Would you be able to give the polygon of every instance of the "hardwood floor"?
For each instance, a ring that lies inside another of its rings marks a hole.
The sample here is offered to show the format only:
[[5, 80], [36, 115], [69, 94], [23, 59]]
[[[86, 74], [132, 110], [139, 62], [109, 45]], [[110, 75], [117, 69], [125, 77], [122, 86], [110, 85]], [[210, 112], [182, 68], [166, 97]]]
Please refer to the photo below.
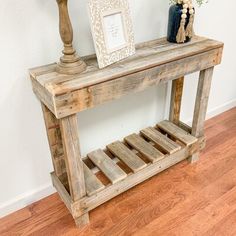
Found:
[[57, 194], [52, 195], [4, 218], [0, 220], [0, 236], [11, 235], [64, 235], [68, 236], [75, 235], [110, 235], [138, 235], [142, 236], [146, 235], [165, 236], [173, 235], [186, 236], [196, 235], [203, 236], [225, 236], [236, 235], [236, 108], [207, 121], [205, 127], [207, 139], [207, 144], [206, 149], [202, 152], [200, 161], [192, 166], [185, 161], [156, 176], [119, 196], [94, 210], [90, 214], [90, 224], [80, 229], [76, 228], [72, 218], [64, 205], [60, 200]]

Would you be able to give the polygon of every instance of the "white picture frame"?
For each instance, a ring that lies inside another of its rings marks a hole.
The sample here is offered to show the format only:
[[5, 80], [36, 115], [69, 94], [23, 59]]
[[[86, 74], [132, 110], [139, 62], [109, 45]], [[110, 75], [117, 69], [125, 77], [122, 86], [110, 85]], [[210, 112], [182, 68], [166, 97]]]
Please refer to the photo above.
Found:
[[130, 13], [129, 5], [127, 0], [89, 0], [89, 11], [91, 27], [97, 58], [99, 68], [103, 68], [116, 62], [135, 54], [135, 47], [133, 29]]

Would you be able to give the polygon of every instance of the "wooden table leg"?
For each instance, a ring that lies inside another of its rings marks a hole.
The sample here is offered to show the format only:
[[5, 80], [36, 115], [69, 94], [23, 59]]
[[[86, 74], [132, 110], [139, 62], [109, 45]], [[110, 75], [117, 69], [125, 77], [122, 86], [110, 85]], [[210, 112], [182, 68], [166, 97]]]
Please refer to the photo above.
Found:
[[177, 125], [179, 125], [180, 117], [181, 106], [183, 89], [184, 83], [184, 77], [182, 77], [178, 79], [172, 81], [172, 88], [170, 105], [170, 109], [169, 120]]
[[57, 176], [65, 187], [68, 188], [66, 170], [64, 158], [63, 144], [62, 143], [60, 127], [59, 121], [47, 107], [42, 103], [41, 102], [42, 108], [47, 134], [50, 148], [53, 165], [56, 176]]
[[[79, 142], [79, 137], [77, 119], [77, 115], [73, 115], [65, 118], [60, 119], [60, 123], [62, 136], [63, 145], [65, 154], [65, 162], [66, 166], [69, 185], [71, 199], [74, 202], [80, 199], [86, 195], [85, 183], [84, 176], [83, 167], [83, 163], [81, 158]], [[89, 223], [88, 213], [75, 219], [76, 224], [79, 226]]]
[[[196, 99], [195, 103], [195, 107], [193, 120], [192, 131], [192, 135], [199, 138], [203, 136], [204, 134], [204, 123], [206, 116], [207, 109], [210, 91], [212, 78], [214, 67], [211, 67], [211, 68], [201, 71], [200, 74], [198, 86]], [[189, 159], [190, 162], [193, 163], [199, 160], [199, 153], [195, 153], [197, 154], [192, 155]]]

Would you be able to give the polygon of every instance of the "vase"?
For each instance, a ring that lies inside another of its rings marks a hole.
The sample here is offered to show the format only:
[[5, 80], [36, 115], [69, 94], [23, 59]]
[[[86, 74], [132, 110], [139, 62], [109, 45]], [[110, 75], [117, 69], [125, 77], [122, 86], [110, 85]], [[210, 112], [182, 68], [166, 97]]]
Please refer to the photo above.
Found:
[[[173, 43], [177, 43], [176, 38], [180, 25], [182, 12], [183, 8], [183, 5], [181, 4], [174, 4], [176, 5], [172, 5], [169, 10], [168, 30], [167, 35], [167, 39], [168, 41]], [[188, 11], [185, 26], [185, 30], [189, 22], [190, 16], [189, 12]], [[188, 42], [192, 39], [188, 37], [186, 37], [186, 39], [184, 43]]]

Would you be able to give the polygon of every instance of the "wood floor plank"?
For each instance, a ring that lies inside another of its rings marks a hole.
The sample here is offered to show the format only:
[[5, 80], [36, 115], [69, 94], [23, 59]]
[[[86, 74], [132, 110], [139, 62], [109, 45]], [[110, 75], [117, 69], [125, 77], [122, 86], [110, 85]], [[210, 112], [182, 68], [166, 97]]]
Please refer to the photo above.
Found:
[[138, 157], [135, 153], [125, 146], [122, 142], [118, 141], [107, 146], [108, 150], [121, 160], [134, 172], [136, 172], [146, 167], [147, 165], [142, 159]]
[[236, 210], [235, 210], [232, 212], [224, 218], [205, 233], [201, 236], [218, 236], [216, 235], [223, 236], [221, 235], [230, 236], [235, 236], [236, 234], [236, 223], [235, 225], [236, 219]]
[[155, 148], [150, 144], [143, 139], [138, 135], [137, 134], [133, 134], [126, 137], [125, 136], [125, 141], [131, 146], [141, 153], [142, 154], [152, 162], [154, 162], [153, 163], [162, 159], [165, 155]]
[[90, 196], [100, 191], [106, 187], [101, 183], [101, 182], [93, 173], [87, 166], [86, 164], [83, 164], [83, 166], [85, 177], [85, 182], [87, 195]]
[[172, 208], [172, 210], [156, 219], [151, 219], [149, 223], [141, 229], [137, 231], [136, 235], [142, 235], [148, 232], [147, 236], [153, 234], [157, 228], [160, 235], [165, 235], [169, 232], [173, 230], [183, 224], [191, 217], [196, 214], [200, 211], [208, 206], [214, 201], [221, 197], [233, 188], [231, 187], [236, 185], [236, 168], [229, 172], [224, 175], [219, 179], [200, 190], [196, 190], [195, 194], [182, 203], [178, 206]]
[[127, 177], [127, 174], [117, 165], [111, 160], [109, 156], [108, 156], [100, 149], [96, 150], [98, 151], [94, 151], [88, 154], [89, 159], [101, 170], [104, 174], [113, 184], [118, 182]]
[[152, 141], [161, 149], [165, 151], [169, 154], [172, 154], [177, 151], [181, 149], [181, 146], [170, 139], [164, 135], [154, 128], [152, 126], [141, 131], [141, 134], [145, 136], [145, 137], [151, 141]]
[[[177, 234], [178, 235], [210, 235], [208, 232], [213, 228], [216, 226], [221, 225], [220, 222], [229, 216], [232, 212], [236, 211], [236, 203], [235, 199], [236, 187], [233, 188], [214, 201], [205, 207], [206, 208], [201, 209], [195, 214], [188, 219], [182, 224], [170, 231]], [[235, 204], [230, 204], [233, 200]], [[216, 230], [215, 233], [217, 232]]]
[[158, 127], [166, 132], [170, 135], [179, 140], [188, 146], [196, 142], [197, 142], [197, 138], [192, 136], [192, 135], [180, 128], [174, 124], [166, 120], [157, 124]]

